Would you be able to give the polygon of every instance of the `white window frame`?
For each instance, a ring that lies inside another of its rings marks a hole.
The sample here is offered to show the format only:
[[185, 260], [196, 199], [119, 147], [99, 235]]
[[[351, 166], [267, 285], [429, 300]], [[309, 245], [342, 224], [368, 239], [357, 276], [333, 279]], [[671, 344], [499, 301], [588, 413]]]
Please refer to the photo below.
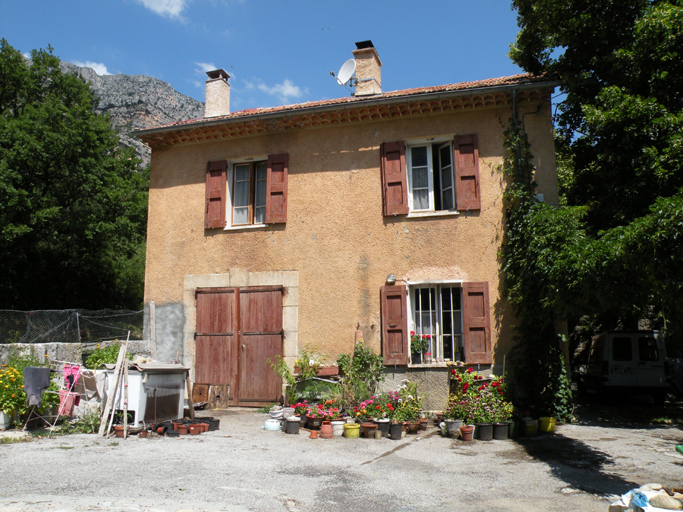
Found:
[[267, 227], [267, 223], [239, 224], [233, 224], [233, 208], [234, 186], [234, 178], [235, 166], [241, 164], [254, 164], [263, 162], [267, 164], [268, 159], [268, 155], [258, 155], [258, 156], [229, 160], [227, 163], [227, 181], [226, 204], [226, 225], [224, 230], [260, 229]]
[[[428, 348], [432, 351], [431, 360], [431, 364], [441, 365], [450, 361], [444, 359], [444, 354], [442, 324], [443, 309], [440, 303], [441, 299], [440, 291], [442, 287], [457, 288], [460, 290], [460, 308], [459, 312], [460, 322], [460, 332], [450, 334], [459, 339], [459, 343], [455, 344], [461, 348], [461, 357], [464, 357], [464, 338], [463, 297], [462, 293], [463, 287], [463, 281], [459, 280], [435, 280], [433, 281], [409, 281], [406, 283], [407, 289], [407, 298], [406, 302], [408, 323], [408, 332], [414, 331], [417, 335], [426, 334], [433, 334], [419, 331], [416, 324], [416, 305], [413, 300], [414, 290], [420, 288], [431, 288], [435, 289], [435, 303], [436, 320], [434, 326], [436, 331]], [[409, 347], [410, 361], [409, 366], [422, 366], [426, 364], [423, 358], [421, 363], [412, 363], [412, 349], [409, 337]]]
[[[440, 136], [427, 139], [415, 139], [406, 141], [406, 168], [408, 191], [409, 216], [458, 215], [455, 191], [455, 167], [453, 143], [453, 136]], [[442, 191], [435, 191], [435, 184], [434, 173], [441, 170], [434, 168], [433, 155], [434, 146], [438, 147], [448, 144], [450, 148], [451, 162], [452, 198], [453, 204], [453, 208], [448, 210], [435, 210], [435, 194]], [[428, 187], [428, 208], [424, 209], [416, 209], [413, 198], [413, 194], [412, 149], [418, 147], [427, 147]]]

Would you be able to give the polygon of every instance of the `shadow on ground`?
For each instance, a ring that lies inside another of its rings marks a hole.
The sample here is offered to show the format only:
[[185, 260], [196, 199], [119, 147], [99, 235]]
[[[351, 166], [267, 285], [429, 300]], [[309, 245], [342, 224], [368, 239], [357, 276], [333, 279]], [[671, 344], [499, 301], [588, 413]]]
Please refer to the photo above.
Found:
[[560, 434], [554, 434], [517, 439], [516, 443], [523, 448], [530, 459], [542, 462], [549, 467], [553, 476], [565, 482], [572, 488], [603, 497], [610, 496], [621, 490], [638, 487], [637, 483], [631, 481], [609, 473], [608, 469], [614, 462], [611, 456], [593, 448], [578, 440], [565, 437]]

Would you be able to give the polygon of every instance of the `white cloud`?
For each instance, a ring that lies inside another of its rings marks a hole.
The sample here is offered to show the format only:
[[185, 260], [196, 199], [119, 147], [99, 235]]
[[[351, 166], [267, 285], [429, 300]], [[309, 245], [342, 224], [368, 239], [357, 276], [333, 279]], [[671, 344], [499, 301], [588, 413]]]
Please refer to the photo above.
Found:
[[288, 79], [286, 79], [280, 84], [276, 84], [272, 86], [268, 86], [263, 83], [257, 85], [258, 89], [270, 95], [277, 96], [281, 101], [286, 102], [292, 99], [301, 97], [305, 91], [303, 90]]
[[84, 62], [78, 61], [72, 61], [72, 63], [80, 67], [88, 67], [93, 69], [97, 75], [103, 76], [104, 75], [112, 75], [107, 69], [106, 65], [99, 63], [88, 61]]
[[198, 67], [197, 72], [200, 73], [206, 73], [206, 72], [218, 69], [213, 63], [197, 62], [194, 64]]
[[189, 0], [136, 0], [146, 8], [161, 16], [176, 19], [183, 20], [182, 12], [187, 6]]

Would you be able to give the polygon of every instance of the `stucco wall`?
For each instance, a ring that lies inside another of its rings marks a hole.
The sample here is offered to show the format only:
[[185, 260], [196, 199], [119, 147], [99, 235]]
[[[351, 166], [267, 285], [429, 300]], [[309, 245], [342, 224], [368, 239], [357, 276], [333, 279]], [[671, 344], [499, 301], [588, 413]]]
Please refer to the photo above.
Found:
[[[356, 328], [361, 330], [368, 346], [380, 351], [379, 290], [391, 272], [400, 280], [460, 279], [464, 281], [489, 281], [494, 364], [499, 365], [512, 346], [512, 319], [506, 302], [501, 297], [499, 262], [496, 255], [502, 240], [504, 179], [499, 170], [503, 153], [503, 130], [512, 115], [509, 107], [288, 131], [278, 134], [170, 147], [152, 152], [145, 302], [156, 301], [159, 327], [159, 309], [168, 306], [171, 324], [166, 339], [164, 352], [182, 342], [176, 316], [183, 301], [185, 276], [193, 275], [228, 274], [238, 268], [251, 272], [298, 271], [298, 325], [297, 348], [309, 343], [331, 356], [352, 350]], [[383, 217], [379, 146], [382, 142], [477, 133], [480, 159], [481, 211], [425, 218]], [[205, 176], [207, 161], [263, 156], [289, 152], [289, 174], [286, 224], [246, 230], [204, 230]], [[549, 101], [537, 112], [538, 104], [520, 107], [536, 161], [538, 189], [547, 202], [557, 203], [557, 188]]]

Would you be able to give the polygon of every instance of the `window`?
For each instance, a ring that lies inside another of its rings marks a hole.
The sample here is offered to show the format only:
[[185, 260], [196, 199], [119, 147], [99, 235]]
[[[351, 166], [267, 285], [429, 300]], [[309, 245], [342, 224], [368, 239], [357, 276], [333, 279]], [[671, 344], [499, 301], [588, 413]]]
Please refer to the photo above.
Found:
[[426, 342], [426, 347], [421, 350], [415, 346], [411, 346], [411, 357], [413, 363], [427, 363], [435, 361], [455, 361], [462, 360], [462, 323], [461, 290], [460, 286], [446, 285], [418, 285], [410, 287], [410, 304], [412, 324], [411, 335]]
[[267, 161], [234, 164], [231, 175], [232, 183], [229, 187], [231, 193], [232, 219], [231, 225], [263, 224], [265, 220], [266, 197]]
[[639, 361], [659, 361], [659, 356], [657, 346], [657, 342], [655, 338], [651, 337], [638, 337], [638, 345]]
[[288, 167], [288, 153], [268, 155], [267, 160], [235, 160], [229, 164], [225, 160], [208, 162], [206, 176], [206, 193], [205, 228], [236, 228], [248, 226], [262, 226], [267, 224], [286, 223]]
[[448, 139], [409, 142], [407, 146], [405, 142], [393, 142], [383, 143], [381, 147], [382, 195], [385, 216], [404, 215], [413, 212], [419, 213], [480, 210], [479, 160], [478, 140], [476, 135], [456, 135], [452, 140]]
[[410, 211], [432, 211], [455, 210], [455, 194], [452, 159], [452, 146], [451, 142], [408, 146], [407, 160], [409, 200]]
[[[469, 364], [492, 364], [488, 282], [440, 283], [424, 282], [381, 286], [380, 299], [382, 331], [382, 354], [385, 365], [423, 364], [427, 362], [427, 352], [432, 362], [444, 362], [448, 360], [462, 360]], [[426, 339], [426, 346], [413, 354], [411, 350], [411, 334], [419, 337], [417, 341], [423, 342], [423, 334]]]

